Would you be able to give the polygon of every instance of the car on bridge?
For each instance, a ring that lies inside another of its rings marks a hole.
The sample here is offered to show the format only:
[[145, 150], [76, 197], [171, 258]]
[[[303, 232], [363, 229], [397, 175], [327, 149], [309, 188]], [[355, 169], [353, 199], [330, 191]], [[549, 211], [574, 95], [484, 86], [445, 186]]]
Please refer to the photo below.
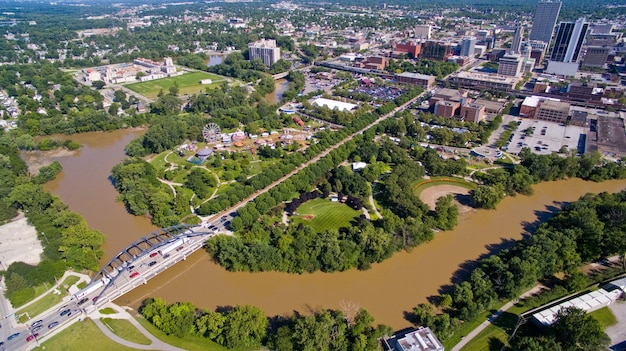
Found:
[[138, 276], [139, 274], [139, 272], [135, 272], [131, 274], [130, 277], [130, 278], [134, 278]]
[[149, 263], [150, 268], [151, 267], [157, 264], [157, 261], [153, 261]]

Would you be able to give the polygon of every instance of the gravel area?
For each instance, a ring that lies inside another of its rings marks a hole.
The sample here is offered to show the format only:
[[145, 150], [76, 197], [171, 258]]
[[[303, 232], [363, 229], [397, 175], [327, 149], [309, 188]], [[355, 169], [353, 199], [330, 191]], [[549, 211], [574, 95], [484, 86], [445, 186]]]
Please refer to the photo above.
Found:
[[1, 226], [0, 227], [0, 269], [6, 269], [11, 263], [19, 261], [34, 265], [40, 262], [43, 251], [40, 241], [37, 237], [37, 232], [35, 228], [27, 222], [27, 218], [21, 218]]
[[626, 350], [626, 301], [622, 299], [617, 301], [609, 306], [610, 310], [612, 311], [615, 316], [617, 320], [617, 324], [614, 325], [607, 328], [605, 331], [611, 339], [611, 350], [618, 351]]

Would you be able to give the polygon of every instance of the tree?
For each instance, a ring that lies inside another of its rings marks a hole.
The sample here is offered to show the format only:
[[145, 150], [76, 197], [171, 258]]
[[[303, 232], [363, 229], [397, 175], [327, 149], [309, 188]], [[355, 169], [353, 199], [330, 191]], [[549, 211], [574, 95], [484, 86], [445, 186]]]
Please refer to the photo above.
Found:
[[223, 329], [224, 345], [230, 348], [255, 348], [261, 346], [261, 340], [265, 337], [268, 321], [261, 309], [255, 306], [247, 305], [243, 306], [237, 306], [226, 314], [226, 320]]
[[453, 198], [451, 194], [438, 198], [437, 200], [435, 210], [435, 218], [437, 222], [438, 227], [443, 230], [451, 230], [456, 226], [457, 222], [458, 212], [458, 208], [453, 202]]
[[103, 89], [106, 85], [106, 83], [105, 82], [101, 80], [97, 80], [92, 82], [92, 87], [93, 87], [98, 90], [99, 90]]
[[561, 345], [556, 342], [553, 338], [549, 337], [533, 337], [525, 336], [514, 340], [511, 347], [511, 351], [562, 351]]
[[479, 185], [476, 189], [471, 191], [472, 198], [476, 206], [480, 208], [491, 209], [495, 209], [498, 202], [502, 199], [504, 195], [504, 191], [501, 185], [497, 184], [493, 186]]
[[594, 351], [606, 350], [610, 344], [610, 340], [597, 320], [591, 316], [587, 315], [585, 311], [576, 307], [571, 306], [562, 309], [556, 314], [555, 321], [551, 329], [556, 341], [559, 342], [564, 350], [573, 351], [577, 350]]

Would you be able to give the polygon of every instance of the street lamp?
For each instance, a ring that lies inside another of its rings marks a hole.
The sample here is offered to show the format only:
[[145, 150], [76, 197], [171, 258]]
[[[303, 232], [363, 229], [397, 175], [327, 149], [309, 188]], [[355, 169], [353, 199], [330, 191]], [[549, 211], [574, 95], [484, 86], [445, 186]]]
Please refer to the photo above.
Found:
[[44, 237], [46, 239], [46, 243], [49, 244], [49, 242], [45, 233], [45, 232], [42, 231], [41, 233]]

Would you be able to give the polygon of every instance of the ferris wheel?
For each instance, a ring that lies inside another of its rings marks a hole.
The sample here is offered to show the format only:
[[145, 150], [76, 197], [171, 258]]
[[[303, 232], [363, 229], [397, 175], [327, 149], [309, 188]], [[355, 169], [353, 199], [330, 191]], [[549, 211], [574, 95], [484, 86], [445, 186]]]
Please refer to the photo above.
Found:
[[220, 127], [215, 123], [209, 123], [203, 128], [202, 133], [203, 136], [206, 142], [212, 142], [217, 140], [221, 135]]

